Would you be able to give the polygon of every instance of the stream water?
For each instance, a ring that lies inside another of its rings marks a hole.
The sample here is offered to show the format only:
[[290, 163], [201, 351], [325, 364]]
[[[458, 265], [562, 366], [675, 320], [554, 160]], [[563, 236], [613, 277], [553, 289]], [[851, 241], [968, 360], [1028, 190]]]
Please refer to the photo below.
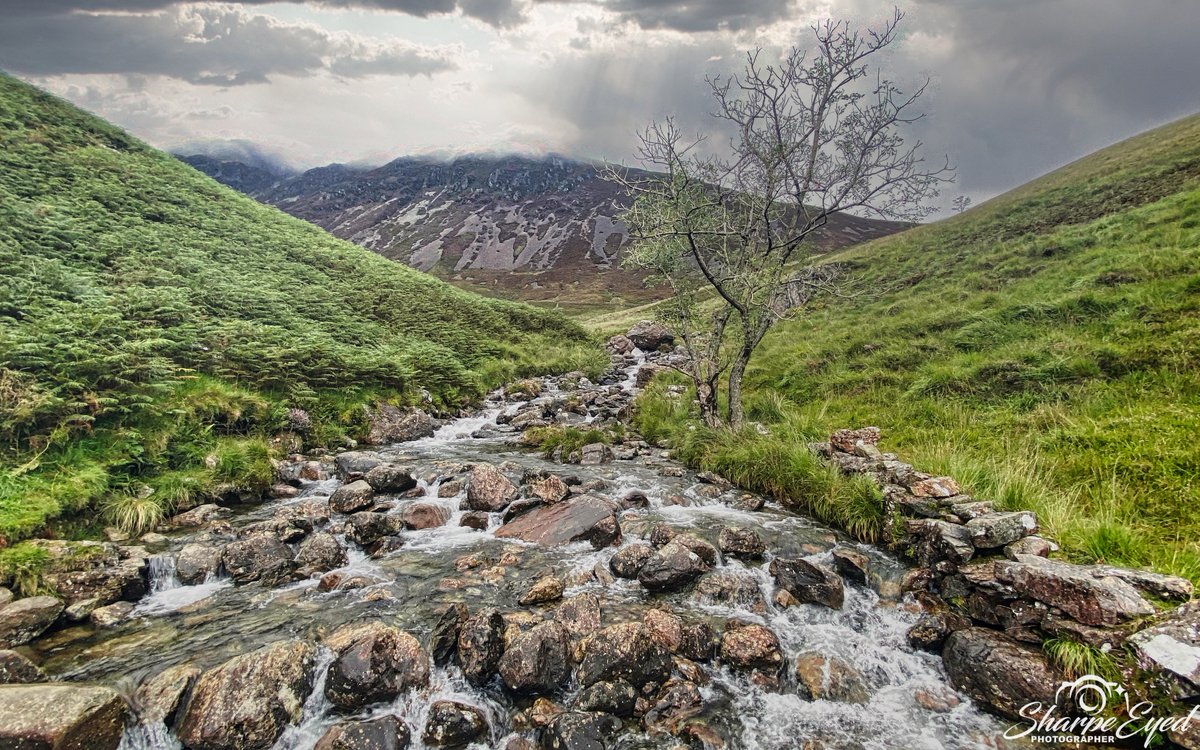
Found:
[[[748, 677], [710, 664], [711, 682], [702, 687], [706, 718], [733, 749], [770, 750], [807, 747], [809, 739], [822, 748], [921, 749], [999, 747], [1005, 726], [950, 689], [937, 656], [911, 649], [904, 634], [917, 617], [903, 602], [876, 592], [893, 590], [903, 567], [882, 551], [862, 545], [877, 579], [871, 588], [847, 584], [845, 607], [839, 611], [809, 604], [782, 609], [772, 603], [773, 583], [766, 570], [772, 555], [826, 560], [833, 545], [852, 543], [831, 530], [769, 502], [759, 511], [738, 510], [729, 503], [743, 492], [702, 484], [693, 472], [662, 471], [673, 463], [658, 452], [595, 466], [564, 465], [526, 451], [504, 434], [476, 438], [473, 434], [494, 432], [495, 419], [510, 406], [497, 398], [477, 415], [448, 423], [429, 438], [380, 449], [386, 457], [418, 467], [426, 502], [440, 503], [452, 512], [447, 525], [405, 533], [405, 546], [376, 560], [340, 536], [350, 553], [346, 573], [369, 578], [366, 588], [320, 592], [315, 578], [270, 589], [257, 584], [238, 586], [219, 576], [193, 586], [179, 585], [173, 556], [195, 533], [178, 533], [150, 560], [151, 589], [128, 621], [107, 630], [77, 625], [31, 644], [44, 670], [59, 679], [111, 683], [128, 692], [167, 666], [189, 661], [206, 668], [274, 641], [297, 637], [315, 641], [344, 623], [382, 618], [425, 640], [443, 604], [461, 600], [473, 611], [488, 605], [510, 610], [533, 579], [552, 570], [569, 582], [565, 597], [589, 590], [602, 598], [603, 625], [638, 619], [650, 605], [665, 603], [687, 620], [709, 619], [716, 626], [733, 617], [767, 625], [778, 635], [789, 659], [808, 650], [843, 659], [862, 673], [869, 689], [865, 704], [802, 699], [787, 678], [782, 687], [763, 687]], [[618, 499], [635, 489], [649, 497], [649, 508], [625, 511], [622, 544], [633, 543], [658, 520], [715, 542], [721, 526], [756, 528], [767, 542], [768, 559], [751, 565], [727, 558], [720, 569], [741, 573], [758, 583], [765, 606], [716, 606], [696, 599], [688, 592], [652, 596], [635, 581], [592, 576], [619, 548], [596, 550], [585, 544], [545, 548], [495, 537], [499, 513], [485, 532], [458, 525], [465, 493], [439, 499], [441, 480], [477, 462], [505, 465], [510, 477], [525, 468], [575, 476], [584, 484], [600, 480], [596, 494]], [[398, 715], [409, 724], [416, 749], [430, 701], [447, 696], [486, 709], [493, 729], [490, 739], [471, 747], [503, 747], [511, 731], [511, 716], [520, 706], [496, 683], [483, 689], [471, 687], [454, 666], [434, 669], [431, 686], [355, 716]], [[347, 719], [326, 701], [319, 683], [305, 706], [303, 720], [278, 739], [277, 749], [311, 748], [330, 725]], [[304, 482], [299, 496], [241, 510], [231, 521], [235, 527], [271, 517], [283, 506], [328, 496], [338, 485], [336, 480]], [[162, 725], [130, 728], [122, 750], [180, 747]], [[455, 564], [462, 556], [477, 553], [502, 564], [485, 577]], [[620, 747], [669, 747], [675, 738], [652, 738], [632, 730], [615, 744]], [[567, 705], [578, 686], [571, 684], [560, 702]], [[634, 362], [621, 388], [633, 388]]]

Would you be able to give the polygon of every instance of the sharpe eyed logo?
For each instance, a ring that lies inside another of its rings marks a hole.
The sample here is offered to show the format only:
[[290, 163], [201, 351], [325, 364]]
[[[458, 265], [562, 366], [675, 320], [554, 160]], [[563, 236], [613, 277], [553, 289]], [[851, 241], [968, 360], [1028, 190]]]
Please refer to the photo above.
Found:
[[1143, 747], [1149, 748], [1159, 743], [1162, 735], [1174, 731], [1185, 731], [1190, 721], [1200, 721], [1200, 706], [1194, 707], [1187, 716], [1157, 717], [1153, 715], [1154, 705], [1147, 701], [1134, 703], [1128, 690], [1120, 684], [1095, 675], [1085, 675], [1075, 680], [1061, 683], [1051, 704], [1033, 701], [1020, 708], [1020, 715], [1026, 722], [1014, 725], [1005, 732], [1005, 739], [1028, 738], [1031, 742], [1050, 744], [1087, 743], [1103, 745], [1138, 736], [1144, 737]]

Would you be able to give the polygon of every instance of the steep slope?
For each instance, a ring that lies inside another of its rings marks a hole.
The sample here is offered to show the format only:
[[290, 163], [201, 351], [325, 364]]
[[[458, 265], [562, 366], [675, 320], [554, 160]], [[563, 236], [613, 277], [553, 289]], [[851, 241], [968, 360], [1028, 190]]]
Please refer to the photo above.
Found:
[[12, 78], [0, 76], [0, 460], [0, 542], [28, 533], [55, 516], [93, 506], [102, 497], [114, 507], [154, 512], [226, 485], [257, 488], [270, 479], [266, 437], [289, 425], [289, 407], [307, 409], [314, 423], [307, 437], [312, 445], [330, 445], [361, 428], [362, 405], [379, 399], [452, 408], [515, 374], [572, 368], [598, 361], [581, 329], [549, 311], [476, 296], [389, 261], [236, 193], [163, 153], [155, 151], [108, 124]]
[[883, 428], [886, 446], [920, 466], [970, 480], [973, 494], [1037, 511], [1048, 530], [1076, 557], [1158, 568], [1200, 578], [1200, 444], [1194, 437], [1200, 418], [1200, 116], [1194, 116], [1112, 146], [949, 220], [835, 253], [832, 257], [852, 265], [869, 293], [864, 299], [834, 302], [772, 333], [751, 367], [752, 418], [774, 423], [777, 434], [796, 441], [815, 438], [837, 427], [875, 423]]
[[[390, 258], [437, 275], [464, 287], [486, 289], [490, 294], [557, 303], [573, 309], [661, 299], [663, 290], [645, 288], [642, 275], [620, 268], [619, 257], [627, 239], [625, 227], [615, 219], [628, 200], [616, 186], [602, 179], [596, 165], [552, 156], [543, 158], [466, 156], [449, 162], [405, 157], [373, 170], [331, 165], [247, 193]], [[899, 231], [903, 224], [839, 216], [816, 239], [824, 249], [831, 250]], [[183, 157], [209, 174], [232, 185], [237, 176], [229, 166], [221, 168]]]

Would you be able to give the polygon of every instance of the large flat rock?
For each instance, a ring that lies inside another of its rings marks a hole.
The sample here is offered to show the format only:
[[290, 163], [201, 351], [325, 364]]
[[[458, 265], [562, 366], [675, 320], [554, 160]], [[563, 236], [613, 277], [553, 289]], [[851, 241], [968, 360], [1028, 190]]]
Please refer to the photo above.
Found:
[[547, 546], [554, 546], [587, 540], [597, 549], [607, 546], [617, 540], [621, 534], [613, 508], [603, 499], [586, 494], [556, 504], [540, 507], [521, 515], [496, 530], [496, 537], [519, 539]]
[[124, 700], [116, 691], [106, 687], [75, 684], [28, 684], [0, 686], [0, 747], [22, 750], [114, 750], [119, 746], [124, 728], [127, 706]]

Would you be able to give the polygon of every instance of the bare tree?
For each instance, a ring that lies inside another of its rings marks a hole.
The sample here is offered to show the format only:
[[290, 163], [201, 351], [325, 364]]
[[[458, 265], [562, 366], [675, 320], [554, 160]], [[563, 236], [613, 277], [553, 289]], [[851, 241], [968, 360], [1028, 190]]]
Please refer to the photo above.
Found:
[[[671, 118], [650, 124], [640, 135], [639, 160], [659, 174], [649, 176], [610, 166], [605, 176], [623, 186], [635, 199], [623, 217], [634, 241], [625, 261], [668, 283], [674, 292], [660, 314], [680, 335], [687, 358], [679, 367], [695, 381], [702, 419], [710, 426], [743, 424], [742, 383], [752, 354], [774, 323], [804, 307], [816, 295], [846, 293], [841, 267], [813, 262], [810, 237], [836, 214], [850, 212], [913, 222], [929, 214], [926, 201], [937, 194], [937, 184], [951, 177], [949, 165], [926, 167], [919, 142], [907, 143], [900, 131], [923, 116], [914, 110], [929, 81], [907, 94], [871, 66], [871, 58], [894, 42], [903, 14], [898, 10], [879, 30], [854, 30], [846, 22], [830, 20], [812, 27], [815, 44], [809, 49], [793, 48], [779, 63], [767, 63], [761, 49], [748, 53], [742, 75], [706, 79], [716, 105], [713, 115], [732, 136], [724, 154], [702, 153], [705, 137], [686, 138]], [[728, 408], [723, 421], [717, 402], [721, 377], [727, 377]], [[719, 299], [714, 309], [711, 292]]]
[[959, 195], [952, 200], [952, 207], [955, 212], [960, 213], [964, 212], [972, 203], [972, 199], [970, 197], [963, 195]]

